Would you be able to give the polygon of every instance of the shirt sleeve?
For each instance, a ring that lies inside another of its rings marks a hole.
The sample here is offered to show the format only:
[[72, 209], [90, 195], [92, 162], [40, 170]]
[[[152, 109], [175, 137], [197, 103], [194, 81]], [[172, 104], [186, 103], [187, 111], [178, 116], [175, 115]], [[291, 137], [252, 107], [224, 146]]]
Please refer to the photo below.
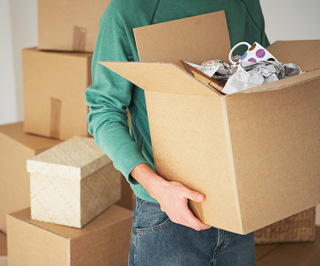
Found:
[[136, 184], [137, 182], [129, 176], [130, 173], [135, 166], [141, 163], [147, 163], [138, 145], [130, 136], [127, 121], [127, 109], [130, 103], [132, 95], [133, 84], [105, 67], [98, 63], [100, 61], [133, 61], [132, 49], [136, 49], [131, 27], [126, 27], [122, 17], [108, 7], [100, 21], [99, 30], [99, 34], [97, 39], [92, 62], [92, 84], [85, 92], [86, 101], [89, 108], [88, 120], [89, 132], [94, 138], [98, 146], [104, 152], [108, 155], [113, 162], [115, 168], [119, 170], [127, 179], [129, 183]]

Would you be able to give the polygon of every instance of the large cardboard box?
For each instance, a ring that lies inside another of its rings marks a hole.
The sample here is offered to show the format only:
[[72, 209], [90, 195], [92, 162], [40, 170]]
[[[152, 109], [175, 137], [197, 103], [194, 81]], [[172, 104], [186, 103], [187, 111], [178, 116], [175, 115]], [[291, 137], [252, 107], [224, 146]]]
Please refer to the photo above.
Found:
[[27, 169], [30, 174], [31, 190], [31, 215], [32, 219], [80, 228], [82, 227], [106, 209], [121, 199], [121, 175], [119, 171], [115, 169], [110, 158], [97, 147], [94, 138], [74, 137], [28, 160], [27, 161]]
[[99, 266], [105, 265], [122, 266], [127, 265], [129, 251], [132, 219], [132, 211], [116, 206], [112, 206], [83, 228], [78, 229], [32, 220], [30, 214], [30, 209], [26, 209], [7, 216], [8, 221], [8, 254], [10, 266], [67, 266], [83, 266], [92, 265]]
[[316, 231], [317, 236], [315, 241], [310, 243], [289, 243], [276, 245], [264, 245], [256, 247], [256, 252], [257, 266], [303, 266], [320, 266], [320, 227], [317, 227]]
[[318, 58], [320, 54], [320, 41], [277, 42], [270, 47], [271, 53], [282, 63], [294, 62], [308, 73], [227, 95], [223, 95], [197, 80], [176, 65], [181, 60], [200, 64], [205, 60], [220, 59], [227, 62], [230, 46], [227, 26], [224, 11], [209, 14], [143, 27], [134, 30], [141, 62], [100, 62], [104, 65], [145, 90], [147, 109], [155, 164], [157, 173], [166, 179], [179, 181], [192, 189], [202, 193], [207, 197], [203, 203], [190, 203], [192, 210], [204, 223], [236, 233], [246, 234], [314, 206], [320, 203], [320, 165], [318, 161], [320, 154], [319, 116], [320, 110], [320, 64]]
[[82, 51], [93, 52], [99, 29], [99, 21], [110, 0], [94, 0], [90, 1], [84, 0], [58, 0], [52, 1], [42, 0], [38, 0], [38, 48], [46, 50]]
[[23, 76], [24, 98], [24, 130], [27, 132], [40, 135], [64, 140], [76, 136], [88, 136], [87, 114], [88, 110], [85, 99], [84, 92], [87, 87], [91, 85], [91, 67], [92, 53], [72, 53], [50, 52], [39, 51], [35, 48], [30, 48], [22, 50]]
[[6, 219], [5, 215], [8, 213], [14, 212], [30, 206], [30, 179], [26, 167], [26, 160], [31, 158], [49, 148], [50, 148], [62, 142], [61, 141], [32, 135], [24, 133], [23, 128], [23, 122], [16, 123], [10, 124], [0, 126], [0, 230], [6, 233]]

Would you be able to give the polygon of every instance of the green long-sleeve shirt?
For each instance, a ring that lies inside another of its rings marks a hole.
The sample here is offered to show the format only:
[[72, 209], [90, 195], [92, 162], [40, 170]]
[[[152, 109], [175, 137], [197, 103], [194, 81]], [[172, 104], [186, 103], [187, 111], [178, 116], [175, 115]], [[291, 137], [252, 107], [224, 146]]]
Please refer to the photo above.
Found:
[[[257, 42], [265, 46], [269, 45], [264, 29], [264, 20], [260, 5], [259, 0], [112, 0], [107, 8], [100, 21], [100, 29], [93, 56], [92, 67], [92, 84], [85, 92], [87, 104], [90, 108], [88, 117], [89, 131], [94, 137], [98, 146], [113, 160], [114, 165], [126, 178], [137, 196], [146, 200], [155, 201], [140, 184], [130, 177], [130, 173], [135, 166], [141, 163], [145, 163], [155, 170], [144, 94], [143, 90], [137, 87], [125, 79], [98, 63], [98, 61], [139, 61], [133, 32], [133, 28], [194, 16], [221, 10], [225, 10], [230, 37], [231, 47], [242, 40], [250, 43]], [[127, 107], [130, 112], [130, 133], [127, 123]]]

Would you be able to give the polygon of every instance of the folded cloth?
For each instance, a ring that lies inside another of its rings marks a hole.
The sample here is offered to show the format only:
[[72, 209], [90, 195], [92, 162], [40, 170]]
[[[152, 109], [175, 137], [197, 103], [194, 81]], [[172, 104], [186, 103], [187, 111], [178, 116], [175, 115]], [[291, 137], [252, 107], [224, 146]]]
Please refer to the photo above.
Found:
[[301, 74], [302, 72], [301, 68], [293, 63], [285, 64], [275, 61], [263, 61], [257, 62], [241, 61], [239, 65], [231, 67], [234, 74], [230, 76], [223, 90], [224, 93], [228, 94], [236, 92], [250, 88], [282, 79], [296, 75]]

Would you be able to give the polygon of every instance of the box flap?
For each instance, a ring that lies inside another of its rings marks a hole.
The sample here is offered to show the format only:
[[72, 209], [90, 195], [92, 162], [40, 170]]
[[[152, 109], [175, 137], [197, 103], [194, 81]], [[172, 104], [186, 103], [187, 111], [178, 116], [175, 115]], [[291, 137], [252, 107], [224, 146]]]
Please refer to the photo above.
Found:
[[127, 79], [136, 85], [147, 91], [157, 91], [161, 92], [183, 94], [209, 96], [219, 96], [216, 91], [200, 82], [177, 66], [172, 64], [152, 63], [128, 62], [98, 62], [107, 67], [118, 74]]
[[308, 71], [320, 68], [320, 40], [300, 40], [298, 41], [278, 41], [269, 46], [267, 50], [277, 58], [279, 62], [286, 63], [293, 63], [301, 67], [303, 71]]
[[42, 228], [53, 233], [61, 236], [68, 239], [72, 239], [80, 237], [89, 233], [93, 231], [99, 230], [100, 228], [109, 226], [120, 221], [128, 219], [132, 219], [132, 211], [123, 208], [115, 205], [109, 208], [101, 214], [91, 221], [91, 222], [81, 229], [74, 228], [55, 224], [51, 223], [34, 220], [31, 219], [31, 212], [30, 208], [25, 209], [20, 211], [9, 214], [7, 214], [11, 216], [29, 223]]
[[179, 60], [200, 64], [205, 61], [219, 59], [228, 62], [228, 56], [230, 49], [230, 43], [226, 19], [224, 11], [220, 11], [182, 19], [156, 24], [134, 29], [135, 37], [140, 60], [142, 62], [156, 62], [173, 63], [178, 64]]
[[111, 159], [95, 145], [95, 139], [76, 136], [36, 156], [31, 159], [27, 160], [27, 169], [29, 173], [34, 173], [76, 179], [81, 179], [85, 177], [109, 163], [111, 163]]

